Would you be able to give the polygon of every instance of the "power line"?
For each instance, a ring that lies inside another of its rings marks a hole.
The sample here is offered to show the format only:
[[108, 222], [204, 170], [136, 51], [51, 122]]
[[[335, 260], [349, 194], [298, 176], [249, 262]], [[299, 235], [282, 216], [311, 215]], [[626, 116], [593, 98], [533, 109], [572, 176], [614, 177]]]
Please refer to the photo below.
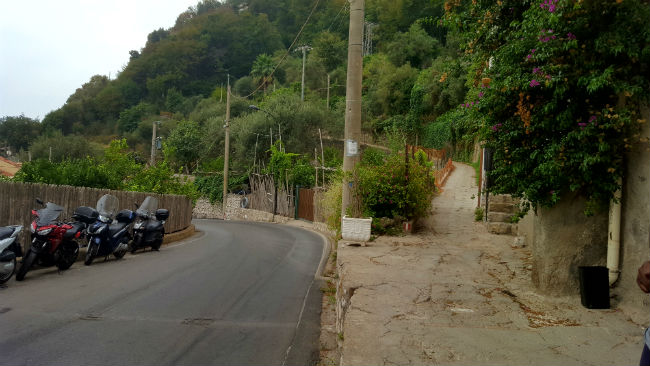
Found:
[[331, 23], [327, 30], [327, 32], [329, 32], [332, 26], [337, 20], [343, 10], [348, 7], [348, 1], [346, 1], [341, 8], [337, 14], [334, 19]]

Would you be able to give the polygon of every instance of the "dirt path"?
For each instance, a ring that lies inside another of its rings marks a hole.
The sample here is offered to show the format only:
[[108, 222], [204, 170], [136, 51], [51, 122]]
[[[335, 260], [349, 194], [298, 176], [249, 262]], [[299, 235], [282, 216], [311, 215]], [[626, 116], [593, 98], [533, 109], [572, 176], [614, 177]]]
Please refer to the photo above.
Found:
[[340, 279], [339, 304], [344, 309], [341, 357], [341, 365], [396, 364], [404, 365], [441, 364], [480, 365], [490, 364], [509, 365], [544, 365], [551, 364], [574, 365], [622, 365], [637, 364], [642, 345], [641, 326], [631, 322], [618, 310], [587, 310], [581, 306], [579, 298], [550, 298], [537, 294], [531, 287], [528, 249], [511, 248], [513, 237], [489, 234], [482, 223], [474, 222], [476, 188], [473, 167], [455, 162], [456, 167], [442, 193], [433, 200], [433, 214], [423, 222], [424, 228], [415, 234], [401, 237], [381, 237], [365, 247], [340, 246], [338, 250], [338, 268]]

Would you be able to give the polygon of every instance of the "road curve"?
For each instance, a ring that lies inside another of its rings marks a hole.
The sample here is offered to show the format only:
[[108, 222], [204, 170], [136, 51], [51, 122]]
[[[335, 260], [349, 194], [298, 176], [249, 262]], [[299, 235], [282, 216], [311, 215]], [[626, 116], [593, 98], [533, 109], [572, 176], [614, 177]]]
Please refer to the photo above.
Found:
[[323, 251], [324, 239], [317, 234], [285, 225], [196, 219], [195, 224], [200, 233], [185, 241], [162, 248], [160, 252], [146, 252], [127, 256], [121, 260], [100, 260], [87, 267], [78, 262], [70, 270], [60, 273], [50, 268], [29, 272], [24, 282], [12, 280], [0, 292], [0, 355], [2, 365], [258, 365], [309, 364], [317, 357], [320, 303], [319, 283], [315, 276]]

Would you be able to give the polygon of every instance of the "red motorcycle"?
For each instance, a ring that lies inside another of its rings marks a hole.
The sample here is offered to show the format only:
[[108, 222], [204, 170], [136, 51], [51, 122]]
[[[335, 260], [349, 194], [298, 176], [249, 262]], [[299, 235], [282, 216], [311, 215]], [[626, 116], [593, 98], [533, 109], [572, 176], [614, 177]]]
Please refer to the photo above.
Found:
[[34, 218], [30, 226], [32, 239], [31, 245], [22, 261], [21, 265], [16, 274], [16, 280], [21, 281], [35, 262], [43, 266], [55, 265], [61, 270], [67, 270], [76, 261], [79, 251], [79, 244], [77, 240], [82, 238], [88, 222], [94, 222], [97, 218], [92, 209], [85, 207], [79, 207], [72, 216], [75, 221], [68, 223], [62, 223], [56, 221], [64, 209], [60, 206], [50, 202], [45, 204], [39, 198], [35, 201], [44, 206], [41, 210], [31, 210]]

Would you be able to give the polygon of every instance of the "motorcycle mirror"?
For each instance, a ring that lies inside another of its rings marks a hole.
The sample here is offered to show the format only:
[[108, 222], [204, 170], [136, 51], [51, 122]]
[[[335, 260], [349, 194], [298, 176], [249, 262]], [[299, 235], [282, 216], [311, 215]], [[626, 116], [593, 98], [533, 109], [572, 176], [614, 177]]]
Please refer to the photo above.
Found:
[[36, 198], [36, 202], [41, 205], [44, 205], [44, 203], [40, 198]]
[[134, 205], [136, 209], [140, 207], [139, 206], [138, 203], [134, 203]]

